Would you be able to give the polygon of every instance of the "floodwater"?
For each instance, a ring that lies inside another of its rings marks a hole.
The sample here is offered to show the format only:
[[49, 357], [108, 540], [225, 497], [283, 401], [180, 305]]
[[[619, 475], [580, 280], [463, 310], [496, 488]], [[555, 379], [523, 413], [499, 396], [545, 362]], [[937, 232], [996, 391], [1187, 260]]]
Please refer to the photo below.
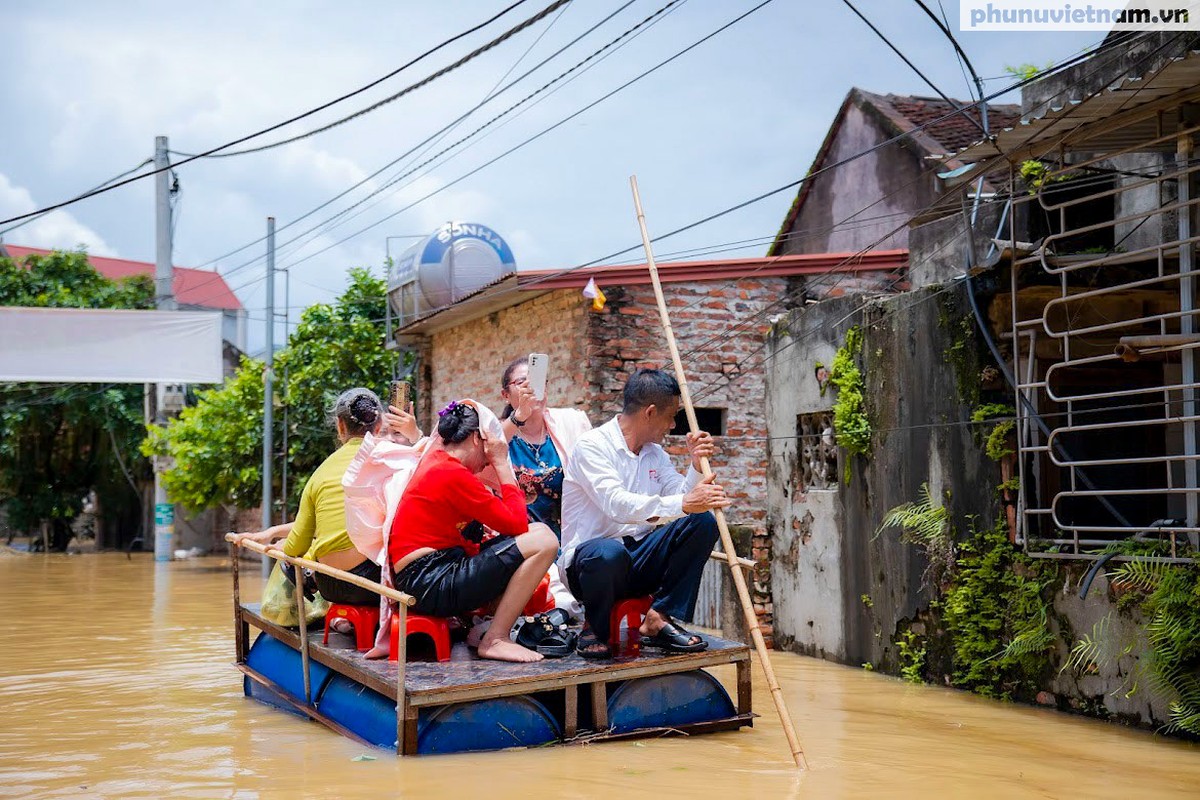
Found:
[[[351, 742], [315, 724], [243, 698], [241, 675], [233, 666], [229, 563], [219, 557], [156, 565], [146, 555], [0, 555], [0, 605], [6, 616], [0, 631], [0, 797], [459, 797], [569, 800], [573, 798], [898, 797], [1200, 797], [1200, 746], [1041, 709], [1001, 704], [947, 689], [911, 685], [877, 674], [786, 654], [774, 654], [773, 661], [812, 769], [801, 775], [793, 769], [773, 707], [756, 669], [755, 708], [762, 716], [753, 729], [687, 738], [404, 759]], [[257, 584], [247, 580], [246, 597], [257, 594]]]

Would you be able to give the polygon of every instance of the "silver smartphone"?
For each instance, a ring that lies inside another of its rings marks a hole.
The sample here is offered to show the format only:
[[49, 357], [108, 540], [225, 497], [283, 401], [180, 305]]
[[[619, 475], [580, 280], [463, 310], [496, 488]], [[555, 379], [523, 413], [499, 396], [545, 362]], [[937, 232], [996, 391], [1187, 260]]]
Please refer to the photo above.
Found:
[[535, 399], [541, 401], [545, 399], [545, 391], [548, 369], [548, 355], [541, 353], [531, 353], [528, 358], [528, 385], [533, 390]]

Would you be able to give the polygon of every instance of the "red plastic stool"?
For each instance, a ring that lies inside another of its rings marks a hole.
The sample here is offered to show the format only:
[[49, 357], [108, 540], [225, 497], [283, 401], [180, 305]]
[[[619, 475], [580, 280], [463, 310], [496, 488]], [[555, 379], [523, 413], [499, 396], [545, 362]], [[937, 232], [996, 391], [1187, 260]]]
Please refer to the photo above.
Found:
[[375, 632], [379, 622], [380, 612], [378, 605], [370, 606], [331, 604], [325, 616], [325, 627], [323, 643], [328, 646], [330, 625], [333, 620], [340, 618], [348, 620], [353, 626], [355, 634], [357, 648], [361, 653], [370, 650], [374, 643]]
[[[406, 635], [411, 636], [418, 633], [428, 635], [434, 644], [437, 660], [442, 663], [450, 660], [451, 650], [448, 621], [444, 618], [426, 616], [412, 613], [407, 613]], [[399, 638], [399, 615], [392, 617], [391, 624], [389, 661], [397, 661]]]
[[532, 616], [541, 613], [547, 612], [555, 607], [554, 601], [550, 591], [550, 579], [548, 573], [535, 589], [530, 599], [523, 609], [522, 614], [525, 616]]
[[639, 647], [640, 636], [639, 629], [645, 614], [650, 610], [653, 599], [650, 595], [636, 598], [628, 598], [617, 602], [610, 614], [610, 624], [609, 645], [615, 648], [619, 647], [621, 639], [620, 634], [620, 624], [623, 619], [626, 623], [629, 633], [628, 640], [631, 648], [635, 649]]

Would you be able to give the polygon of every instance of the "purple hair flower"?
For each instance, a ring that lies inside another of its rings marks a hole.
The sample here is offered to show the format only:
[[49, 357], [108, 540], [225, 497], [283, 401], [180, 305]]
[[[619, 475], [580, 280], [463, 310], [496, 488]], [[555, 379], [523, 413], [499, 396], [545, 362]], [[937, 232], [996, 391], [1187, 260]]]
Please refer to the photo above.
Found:
[[446, 407], [438, 412], [439, 418], [443, 417], [455, 410], [458, 406], [457, 401], [451, 401]]

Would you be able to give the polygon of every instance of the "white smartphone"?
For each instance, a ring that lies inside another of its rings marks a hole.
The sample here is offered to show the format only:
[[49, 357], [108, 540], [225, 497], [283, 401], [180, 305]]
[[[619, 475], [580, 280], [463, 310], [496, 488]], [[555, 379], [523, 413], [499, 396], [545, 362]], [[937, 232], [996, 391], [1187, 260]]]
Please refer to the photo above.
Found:
[[535, 399], [540, 401], [545, 399], [545, 391], [548, 369], [548, 354], [532, 353], [528, 357], [528, 384], [533, 391]]

